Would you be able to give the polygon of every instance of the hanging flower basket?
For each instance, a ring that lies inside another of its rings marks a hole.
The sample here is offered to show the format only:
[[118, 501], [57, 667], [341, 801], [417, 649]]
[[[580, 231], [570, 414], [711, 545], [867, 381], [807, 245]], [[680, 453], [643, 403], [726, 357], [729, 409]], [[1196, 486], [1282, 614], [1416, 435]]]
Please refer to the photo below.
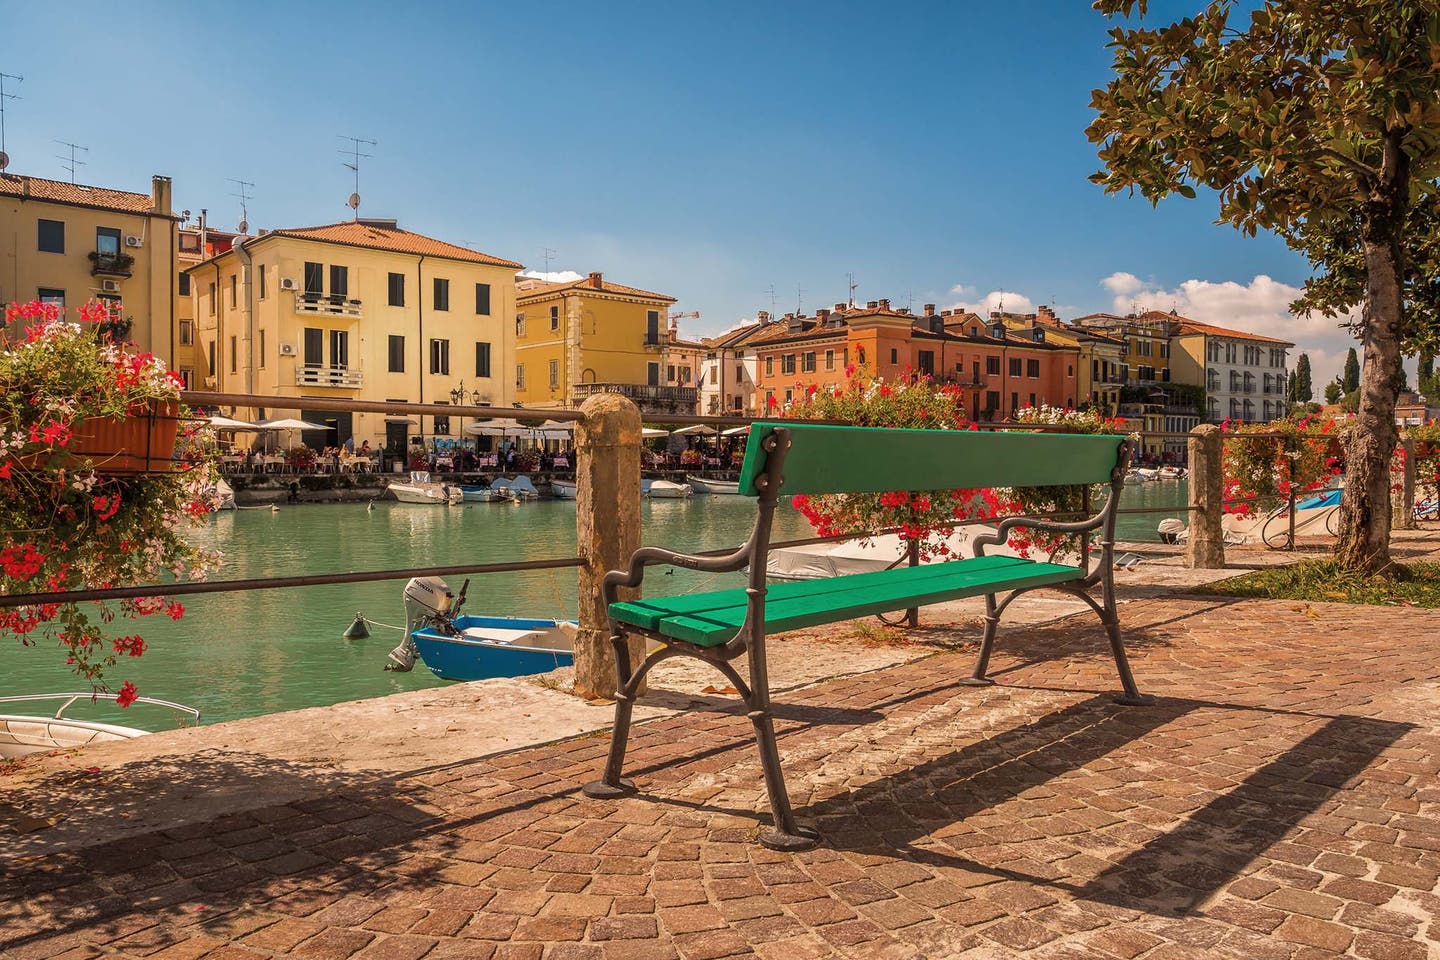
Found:
[[74, 425], [70, 451], [75, 459], [91, 462], [97, 473], [114, 476], [169, 472], [177, 466], [174, 457], [178, 432], [178, 403], [171, 401], [147, 401], [123, 418], [103, 417], [88, 419]]

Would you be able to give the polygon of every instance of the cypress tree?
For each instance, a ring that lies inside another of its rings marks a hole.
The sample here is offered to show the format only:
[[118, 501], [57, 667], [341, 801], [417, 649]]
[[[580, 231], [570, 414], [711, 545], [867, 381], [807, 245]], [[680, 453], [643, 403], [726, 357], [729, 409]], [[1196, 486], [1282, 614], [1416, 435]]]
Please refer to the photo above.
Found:
[[1360, 379], [1360, 368], [1355, 348], [1351, 347], [1348, 351], [1345, 361], [1342, 379], [1342, 388], [1345, 393], [1349, 393], [1358, 390]]

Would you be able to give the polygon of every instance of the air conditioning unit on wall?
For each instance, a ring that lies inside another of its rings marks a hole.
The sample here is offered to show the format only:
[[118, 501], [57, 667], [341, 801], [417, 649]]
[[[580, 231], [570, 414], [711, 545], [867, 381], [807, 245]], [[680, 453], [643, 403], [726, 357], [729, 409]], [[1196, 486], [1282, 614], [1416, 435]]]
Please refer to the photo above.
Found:
[[280, 356], [290, 357], [296, 355], [296, 345], [289, 343], [279, 343], [279, 352]]
[[280, 283], [280, 290], [291, 291], [296, 290], [296, 283], [294, 279], [290, 278], [281, 278]]
[[142, 237], [131, 235], [127, 235], [125, 238], [125, 243], [127, 247], [138, 248], [143, 246], [144, 241]]
[[118, 281], [113, 279], [102, 279], [102, 291], [108, 293], [115, 293], [119, 292], [120, 286]]

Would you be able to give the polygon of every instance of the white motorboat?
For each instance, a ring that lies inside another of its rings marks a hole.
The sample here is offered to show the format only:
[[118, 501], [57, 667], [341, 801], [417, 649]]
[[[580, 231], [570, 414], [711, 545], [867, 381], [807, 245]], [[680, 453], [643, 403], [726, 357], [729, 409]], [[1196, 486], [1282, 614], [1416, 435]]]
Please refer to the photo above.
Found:
[[223, 478], [217, 478], [216, 484], [213, 496], [214, 510], [235, 510], [236, 506], [234, 490]]
[[687, 484], [691, 486], [695, 493], [709, 494], [738, 495], [739, 481], [733, 481], [706, 479], [690, 475], [686, 475], [685, 479]]
[[1126, 477], [1127, 481], [1136, 482], [1150, 482], [1159, 479], [1159, 470], [1155, 468], [1132, 467], [1129, 471]]
[[517, 501], [527, 501], [539, 499], [539, 491], [528, 477], [522, 475], [511, 478], [499, 477], [491, 483], [491, 490], [504, 494], [507, 498]]
[[694, 491], [691, 485], [687, 483], [677, 483], [665, 480], [654, 480], [649, 483], [648, 487], [643, 490], [645, 496], [652, 498], [687, 498], [692, 496]]
[[1188, 477], [1188, 469], [1178, 466], [1171, 465], [1159, 468], [1158, 473], [1158, 479], [1165, 480], [1171, 480], [1184, 479]]
[[511, 502], [515, 499], [506, 492], [481, 485], [462, 486], [462, 495], [464, 502]]
[[[95, 699], [100, 702], [114, 702], [114, 695], [96, 695], [87, 692], [0, 697], [0, 708], [9, 703], [62, 701], [58, 709], [45, 716], [0, 713], [0, 758], [13, 758], [52, 750], [78, 748], [94, 743], [131, 739], [146, 735], [151, 731], [97, 721], [71, 718], [63, 714], [78, 701]], [[199, 723], [201, 711], [185, 705], [146, 697], [137, 697], [133, 704], [161, 707], [187, 715], [190, 723]]]
[[462, 502], [464, 495], [463, 490], [459, 487], [432, 481], [428, 471], [412, 471], [406, 483], [395, 482], [388, 485], [387, 490], [403, 503], [431, 504], [452, 504]]
[[555, 498], [573, 500], [577, 498], [578, 492], [578, 486], [574, 481], [556, 480], [551, 480], [551, 487], [552, 493]]

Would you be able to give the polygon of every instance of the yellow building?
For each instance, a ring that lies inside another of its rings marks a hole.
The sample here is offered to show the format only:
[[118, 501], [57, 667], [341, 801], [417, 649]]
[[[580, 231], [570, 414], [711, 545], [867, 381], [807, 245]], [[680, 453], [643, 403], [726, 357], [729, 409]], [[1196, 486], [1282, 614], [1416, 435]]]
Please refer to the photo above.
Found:
[[173, 365], [178, 345], [178, 329], [175, 323], [178, 218], [172, 212], [172, 186], [169, 177], [153, 176], [150, 195], [0, 173], [0, 302], [43, 300], [59, 302], [73, 309], [92, 299], [111, 300], [120, 316], [132, 322], [130, 337], [139, 349], [154, 353]]
[[555, 283], [519, 278], [516, 283], [515, 399], [525, 407], [560, 408], [577, 406], [595, 392], [621, 392], [646, 410], [653, 412], [693, 412], [699, 395], [694, 387], [668, 386], [666, 377], [667, 311], [676, 298], [607, 281], [596, 271], [584, 279]]
[[1179, 318], [1171, 314], [1155, 311], [1123, 316], [1100, 313], [1077, 318], [1075, 324], [1124, 341], [1126, 346], [1124, 358], [1124, 379], [1128, 385], [1137, 386], [1170, 382], [1170, 339], [1178, 325]]
[[510, 325], [514, 312], [514, 274], [521, 264], [400, 229], [394, 220], [361, 219], [322, 226], [262, 232], [188, 269], [204, 369], [199, 387], [229, 392], [257, 393], [277, 397], [275, 408], [242, 412], [257, 417], [294, 416], [331, 425], [327, 434], [304, 437], [312, 445], [341, 445], [348, 439], [396, 454], [407, 449], [412, 436], [460, 437], [464, 424], [438, 412], [432, 417], [388, 418], [380, 414], [306, 411], [306, 397], [451, 404], [453, 392], [464, 390], [466, 401], [503, 407], [513, 403], [514, 340]]
[[1124, 383], [1124, 370], [1128, 344], [1124, 340], [1104, 334], [1098, 330], [1061, 322], [1049, 307], [1040, 305], [1035, 314], [1000, 313], [1008, 329], [1022, 331], [1038, 326], [1044, 328], [1047, 342], [1079, 349], [1076, 391], [1078, 401], [1103, 414], [1114, 415], [1119, 408], [1121, 387]]
[[234, 240], [242, 234], [211, 229], [205, 223], [203, 210], [197, 226], [182, 226], [179, 231], [177, 256], [180, 270], [177, 279], [176, 324], [177, 328], [176, 351], [172, 365], [182, 378], [187, 389], [199, 389], [205, 378], [196, 374], [206, 367], [204, 344], [215, 339], [216, 317], [207, 316], [203, 325], [196, 322], [189, 268], [231, 248]]

